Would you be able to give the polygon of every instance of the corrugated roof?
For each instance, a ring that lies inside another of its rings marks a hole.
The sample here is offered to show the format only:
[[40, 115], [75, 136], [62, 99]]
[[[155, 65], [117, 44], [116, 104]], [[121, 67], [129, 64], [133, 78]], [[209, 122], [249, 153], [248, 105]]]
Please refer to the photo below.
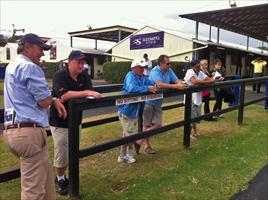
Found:
[[211, 11], [195, 13], [187, 14], [180, 15], [180, 17], [189, 19], [217, 27], [251, 37], [259, 40], [266, 41], [268, 40], [268, 4], [261, 4], [259, 5], [240, 7]]

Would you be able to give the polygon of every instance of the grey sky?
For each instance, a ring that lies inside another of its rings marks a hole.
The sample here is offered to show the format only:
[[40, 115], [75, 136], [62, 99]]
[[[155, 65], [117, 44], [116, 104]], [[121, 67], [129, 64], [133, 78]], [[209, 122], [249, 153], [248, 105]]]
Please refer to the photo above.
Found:
[[[1, 20], [0, 27], [1, 30], [12, 30], [11, 24], [15, 24], [17, 28], [25, 28], [27, 32], [33, 32], [43, 36], [58, 38], [64, 38], [69, 39], [67, 32], [85, 30], [87, 25], [91, 25], [94, 28], [116, 25], [123, 25], [136, 28], [140, 28], [146, 25], [151, 25], [173, 29], [186, 33], [194, 33], [194, 22], [184, 19], [179, 18], [178, 15], [188, 13], [219, 9], [229, 8], [229, 0], [207, 1], [194, 1], [190, 0], [186, 1], [103, 1], [11, 1], [1, 0], [0, 5]], [[268, 0], [257, 0], [253, 1], [241, 0], [235, 0], [239, 7], [259, 4], [268, 3]], [[246, 38], [235, 34], [232, 38], [238, 43], [245, 44]], [[200, 25], [200, 34], [207, 35], [208, 29], [206, 25]], [[228, 40], [229, 36], [227, 38], [228, 33], [221, 35], [222, 39]]]

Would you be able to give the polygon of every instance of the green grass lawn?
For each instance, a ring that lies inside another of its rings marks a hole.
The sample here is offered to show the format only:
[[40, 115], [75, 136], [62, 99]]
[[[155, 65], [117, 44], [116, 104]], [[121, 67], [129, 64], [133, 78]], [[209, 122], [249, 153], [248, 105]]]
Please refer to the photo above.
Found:
[[[155, 155], [146, 155], [141, 150], [141, 154], [137, 156], [137, 163], [131, 164], [117, 163], [118, 149], [114, 149], [88, 157], [84, 158], [80, 160], [80, 192], [82, 199], [106, 200], [141, 199], [176, 199], [185, 200], [228, 199], [239, 191], [247, 188], [249, 182], [263, 166], [267, 164], [268, 136], [267, 112], [262, 106], [253, 106], [245, 107], [244, 118], [244, 126], [237, 126], [237, 111], [225, 114], [225, 118], [219, 119], [219, 122], [202, 122], [198, 127], [201, 134], [199, 139], [191, 142], [191, 147], [189, 151], [184, 151], [182, 143], [182, 139], [183, 129], [181, 128], [170, 131], [154, 137], [150, 140], [153, 146], [159, 152]], [[121, 137], [121, 127], [119, 122], [116, 122], [83, 130], [81, 149], [90, 146], [113, 139]], [[11, 200], [20, 198], [20, 179], [18, 179], [1, 184], [0, 191], [0, 199], [7, 199]], [[4, 147], [2, 136], [0, 139], [0, 148], [1, 162], [0, 171], [4, 171], [18, 165], [18, 160]], [[183, 119], [183, 109], [179, 108], [164, 112], [164, 125]], [[52, 146], [53, 147], [52, 139], [50, 136], [49, 141], [49, 146], [51, 158], [53, 154]], [[58, 199], [70, 199], [67, 197], [58, 197]]]

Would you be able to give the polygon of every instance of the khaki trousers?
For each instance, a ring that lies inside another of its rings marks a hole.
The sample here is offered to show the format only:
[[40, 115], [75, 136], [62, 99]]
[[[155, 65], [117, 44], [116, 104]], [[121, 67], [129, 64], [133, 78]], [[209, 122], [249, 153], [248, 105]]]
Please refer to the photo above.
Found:
[[20, 159], [21, 181], [21, 200], [55, 200], [56, 198], [54, 179], [52, 172], [52, 165], [49, 158], [47, 147], [47, 137], [45, 129], [36, 127], [36, 128], [29, 127], [31, 128], [21, 128], [11, 129], [5, 130], [3, 135], [6, 146]]

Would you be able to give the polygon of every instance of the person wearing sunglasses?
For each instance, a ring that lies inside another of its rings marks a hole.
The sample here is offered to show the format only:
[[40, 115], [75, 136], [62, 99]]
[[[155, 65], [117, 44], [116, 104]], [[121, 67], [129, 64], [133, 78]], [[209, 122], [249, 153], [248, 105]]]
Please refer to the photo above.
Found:
[[[173, 89], [184, 90], [188, 88], [188, 85], [182, 81], [180, 81], [171, 68], [170, 60], [168, 56], [166, 55], [160, 55], [158, 59], [158, 65], [153, 68], [150, 73], [149, 77], [159, 89]], [[163, 103], [163, 99], [158, 99], [160, 100], [156, 100], [146, 101], [144, 110], [143, 119], [143, 131], [152, 130], [150, 129], [158, 128], [162, 126], [162, 109], [161, 107]], [[149, 138], [145, 138], [144, 140], [136, 142], [135, 147], [136, 153], [139, 153], [139, 148], [141, 144], [144, 144], [144, 149], [145, 153], [150, 154], [155, 154], [156, 152], [151, 146], [149, 140]]]

